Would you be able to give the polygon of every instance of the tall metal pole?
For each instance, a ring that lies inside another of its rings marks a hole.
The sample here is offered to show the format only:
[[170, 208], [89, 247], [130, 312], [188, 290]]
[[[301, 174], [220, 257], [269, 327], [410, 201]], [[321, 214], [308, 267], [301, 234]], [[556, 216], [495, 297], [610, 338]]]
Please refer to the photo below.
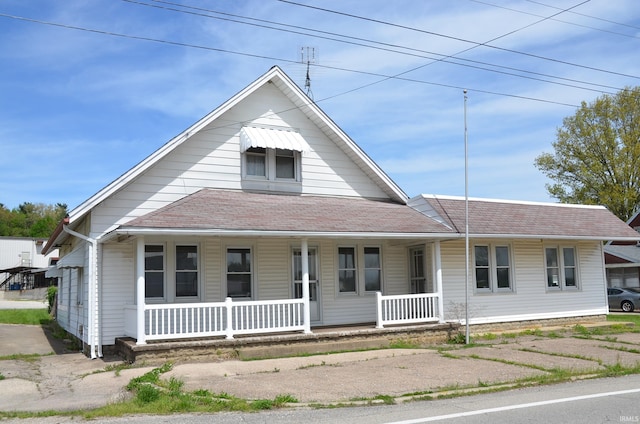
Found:
[[465, 344], [470, 344], [469, 312], [469, 219], [468, 196], [468, 146], [467, 123], [467, 90], [463, 90], [464, 96], [464, 139], [465, 169]]

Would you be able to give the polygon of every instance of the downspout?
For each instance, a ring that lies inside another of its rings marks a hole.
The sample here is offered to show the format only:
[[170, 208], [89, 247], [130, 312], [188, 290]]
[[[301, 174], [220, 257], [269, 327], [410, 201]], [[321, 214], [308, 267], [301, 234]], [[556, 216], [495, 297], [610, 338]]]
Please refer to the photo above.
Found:
[[[95, 359], [99, 356], [96, 352], [96, 338], [99, 340], [98, 334], [96, 334], [95, 327], [95, 320], [97, 317], [97, 312], [94, 304], [95, 292], [97, 285], [97, 240], [72, 230], [67, 227], [67, 225], [63, 225], [63, 231], [88, 243], [89, 243], [89, 255], [88, 272], [89, 276], [88, 293], [88, 333], [87, 340], [90, 346], [90, 351], [91, 359]], [[100, 345], [99, 351], [99, 355], [102, 356], [101, 347]]]

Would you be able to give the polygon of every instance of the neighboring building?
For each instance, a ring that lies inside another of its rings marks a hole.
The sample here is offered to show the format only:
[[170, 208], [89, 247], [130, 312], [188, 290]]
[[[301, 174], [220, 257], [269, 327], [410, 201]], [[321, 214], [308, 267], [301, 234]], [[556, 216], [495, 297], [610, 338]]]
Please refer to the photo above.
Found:
[[[465, 303], [465, 199], [422, 195], [410, 199], [380, 168], [276, 66], [69, 213], [50, 238], [46, 249], [61, 248], [58, 321], [64, 329], [83, 340], [93, 357], [101, 355], [103, 345], [113, 345], [117, 337], [130, 336], [142, 344], [148, 341], [286, 331], [313, 332], [313, 327], [375, 322], [379, 325], [462, 320], [460, 305]], [[603, 240], [635, 241], [639, 235], [603, 207], [469, 199], [470, 280], [470, 324], [601, 315], [608, 312], [604, 279]]]
[[46, 287], [52, 284], [56, 284], [57, 280], [45, 276], [46, 272], [51, 265], [55, 265], [58, 258], [58, 249], [51, 249], [46, 255], [41, 252], [47, 239], [40, 239], [25, 237], [0, 237], [0, 290], [19, 290], [30, 289], [38, 287]]
[[[605, 258], [607, 281], [608, 287], [640, 287], [640, 242], [635, 242], [609, 241], [605, 247]], [[640, 233], [640, 211], [628, 220], [628, 225]]]

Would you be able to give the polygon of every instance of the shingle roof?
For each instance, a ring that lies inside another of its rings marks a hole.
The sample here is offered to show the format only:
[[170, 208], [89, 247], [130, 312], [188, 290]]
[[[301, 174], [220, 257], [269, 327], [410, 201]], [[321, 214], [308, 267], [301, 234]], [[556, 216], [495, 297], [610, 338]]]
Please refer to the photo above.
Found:
[[605, 245], [604, 248], [605, 253], [613, 255], [626, 261], [630, 263], [640, 263], [640, 247], [635, 245]]
[[[471, 235], [535, 236], [548, 237], [587, 238], [603, 240], [624, 239], [640, 239], [640, 235], [603, 206], [570, 205], [564, 204], [500, 201], [480, 199], [469, 199], [469, 231]], [[429, 197], [424, 197], [438, 214], [457, 231], [464, 233], [465, 227], [465, 203], [463, 198], [457, 198], [433, 196]]]
[[188, 229], [272, 231], [356, 233], [454, 233], [453, 231], [406, 205], [395, 203], [353, 198], [283, 195], [209, 189], [204, 189], [149, 214], [134, 219], [120, 228]]

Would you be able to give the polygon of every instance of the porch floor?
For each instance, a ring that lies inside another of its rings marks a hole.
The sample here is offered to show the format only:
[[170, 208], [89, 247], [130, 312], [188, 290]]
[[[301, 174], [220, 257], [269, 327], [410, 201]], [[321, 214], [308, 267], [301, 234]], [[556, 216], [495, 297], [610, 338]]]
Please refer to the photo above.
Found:
[[149, 342], [144, 345], [137, 345], [136, 340], [128, 337], [116, 339], [115, 352], [131, 363], [138, 361], [150, 364], [169, 362], [180, 363], [206, 361], [220, 361], [230, 359], [242, 359], [292, 356], [304, 354], [318, 354], [341, 351], [350, 351], [362, 349], [383, 348], [395, 343], [422, 344], [444, 342], [460, 327], [455, 323], [390, 326], [383, 329], [376, 328], [374, 323], [363, 323], [358, 325], [313, 327], [311, 335], [300, 332], [239, 336], [229, 340], [222, 338], [208, 338]]

